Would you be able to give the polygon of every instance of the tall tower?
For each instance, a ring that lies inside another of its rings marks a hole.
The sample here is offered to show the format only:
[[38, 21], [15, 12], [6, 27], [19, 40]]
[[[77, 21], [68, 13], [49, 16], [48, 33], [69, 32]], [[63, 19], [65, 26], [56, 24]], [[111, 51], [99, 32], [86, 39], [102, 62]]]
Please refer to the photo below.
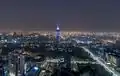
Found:
[[59, 25], [61, 24], [57, 24], [56, 33], [56, 41], [59, 42], [60, 40], [60, 30]]

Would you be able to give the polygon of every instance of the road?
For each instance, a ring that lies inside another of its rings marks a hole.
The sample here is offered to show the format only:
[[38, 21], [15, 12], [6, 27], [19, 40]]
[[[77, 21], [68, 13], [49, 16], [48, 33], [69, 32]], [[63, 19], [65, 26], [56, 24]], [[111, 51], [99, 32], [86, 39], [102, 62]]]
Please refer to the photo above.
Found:
[[[76, 65], [76, 63], [83, 64], [98, 64], [96, 62], [88, 61], [78, 61], [74, 60], [72, 61], [71, 62], [71, 63], [75, 63]], [[59, 63], [61, 61], [58, 59], [50, 59], [45, 61], [48, 62]]]
[[120, 74], [114, 70], [112, 70], [112, 69], [100, 60], [103, 60], [93, 54], [90, 50], [85, 47], [82, 47], [86, 53], [87, 52], [90, 56], [90, 57], [97, 61], [100, 65], [104, 67], [107, 71], [113, 74], [113, 76], [120, 76]]

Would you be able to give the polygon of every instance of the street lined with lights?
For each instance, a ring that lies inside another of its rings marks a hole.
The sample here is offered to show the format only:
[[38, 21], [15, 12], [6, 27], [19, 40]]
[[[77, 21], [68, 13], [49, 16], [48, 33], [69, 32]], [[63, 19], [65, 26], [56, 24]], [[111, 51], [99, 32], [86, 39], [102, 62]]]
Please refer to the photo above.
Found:
[[107, 70], [113, 74], [113, 76], [120, 76], [120, 74], [118, 72], [114, 71], [109, 67], [105, 64], [96, 56], [88, 49], [86, 47], [82, 47], [84, 50], [85, 51], [90, 54], [91, 57], [95, 60], [102, 66]]

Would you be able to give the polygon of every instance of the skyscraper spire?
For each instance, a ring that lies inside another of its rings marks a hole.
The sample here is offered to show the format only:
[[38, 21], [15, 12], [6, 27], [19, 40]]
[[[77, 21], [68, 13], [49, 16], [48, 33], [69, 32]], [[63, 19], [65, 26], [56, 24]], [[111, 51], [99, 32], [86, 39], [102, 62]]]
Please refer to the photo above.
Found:
[[60, 30], [59, 25], [61, 24], [56, 24], [57, 26], [56, 30]]
[[56, 30], [60, 30], [59, 26], [57, 24], [57, 26]]
[[56, 39], [58, 43], [60, 39], [60, 30], [59, 25], [61, 24], [55, 24], [57, 25], [56, 32]]

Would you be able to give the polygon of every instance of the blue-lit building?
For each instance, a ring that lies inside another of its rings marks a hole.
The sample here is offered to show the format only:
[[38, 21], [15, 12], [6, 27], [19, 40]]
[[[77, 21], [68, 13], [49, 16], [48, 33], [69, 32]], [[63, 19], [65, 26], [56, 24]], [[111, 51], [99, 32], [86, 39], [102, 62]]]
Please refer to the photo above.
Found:
[[59, 42], [60, 40], [60, 30], [59, 25], [61, 24], [57, 24], [56, 33], [56, 41]]

